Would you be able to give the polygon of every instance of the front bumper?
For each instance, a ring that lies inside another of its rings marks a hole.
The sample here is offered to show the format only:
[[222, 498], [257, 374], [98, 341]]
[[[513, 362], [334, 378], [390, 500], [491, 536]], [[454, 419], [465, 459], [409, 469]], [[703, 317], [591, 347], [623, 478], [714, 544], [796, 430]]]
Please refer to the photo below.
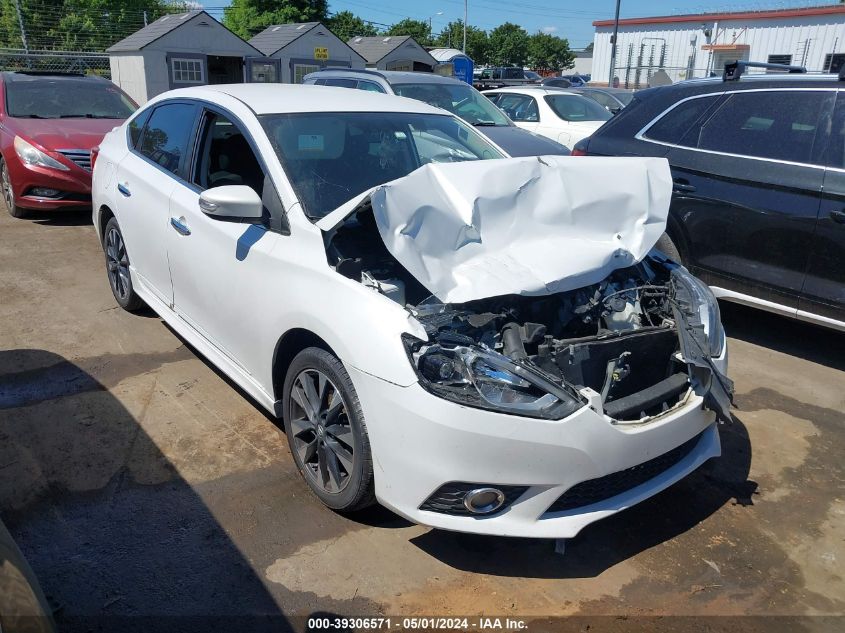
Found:
[[[67, 171], [23, 164], [13, 151], [6, 158], [16, 205], [22, 208], [34, 210], [85, 209], [91, 207], [91, 173], [72, 163]], [[35, 188], [48, 188], [60, 191], [62, 195], [55, 197], [35, 196], [32, 191]]]
[[[465, 407], [430, 394], [417, 383], [403, 388], [350, 367], [350, 373], [365, 414], [373, 456], [377, 498], [383, 505], [414, 522], [443, 529], [492, 535], [551, 538], [572, 538], [585, 526], [629, 507], [659, 492], [721, 453], [714, 413], [704, 408], [704, 398], [690, 393], [684, 404], [642, 425], [616, 425], [586, 406], [563, 420], [553, 421], [525, 418]], [[603, 501], [563, 511], [548, 511], [559, 497], [578, 483], [607, 476], [654, 459], [697, 437], [696, 443], [681, 459], [649, 480]], [[448, 482], [470, 482], [482, 485], [528, 486], [510, 506], [489, 516], [457, 516], [419, 509], [432, 493]], [[717, 362], [724, 366], [724, 357]]]

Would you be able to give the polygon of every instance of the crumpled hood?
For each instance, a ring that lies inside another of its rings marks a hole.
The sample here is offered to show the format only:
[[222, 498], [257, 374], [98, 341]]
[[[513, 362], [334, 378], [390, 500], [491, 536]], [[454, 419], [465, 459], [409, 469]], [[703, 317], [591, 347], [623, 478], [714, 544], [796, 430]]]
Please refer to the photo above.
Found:
[[[662, 158], [554, 157], [550, 156], [428, 165], [357, 198], [369, 196], [380, 235], [391, 254], [436, 297], [444, 303], [458, 303], [507, 294], [544, 295], [575, 289], [599, 282], [615, 270], [636, 264], [648, 253], [665, 230], [672, 189], [668, 162]], [[354, 200], [343, 206], [351, 213]]]

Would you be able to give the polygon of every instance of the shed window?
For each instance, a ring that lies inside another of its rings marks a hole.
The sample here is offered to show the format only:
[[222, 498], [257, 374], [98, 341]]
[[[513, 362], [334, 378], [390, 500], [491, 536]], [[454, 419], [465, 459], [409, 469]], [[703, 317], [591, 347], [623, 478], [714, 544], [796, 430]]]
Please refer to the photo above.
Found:
[[320, 66], [316, 65], [302, 64], [294, 64], [294, 84], [302, 84], [303, 80], [306, 75], [320, 70]]
[[173, 83], [204, 83], [203, 68], [203, 61], [198, 59], [193, 59], [173, 58], [171, 61], [172, 69]]

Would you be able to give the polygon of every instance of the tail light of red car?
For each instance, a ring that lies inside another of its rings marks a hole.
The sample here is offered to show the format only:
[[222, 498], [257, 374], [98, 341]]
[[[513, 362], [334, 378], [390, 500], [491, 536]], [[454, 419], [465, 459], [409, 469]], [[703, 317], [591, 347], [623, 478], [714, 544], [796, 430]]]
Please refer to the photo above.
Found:
[[91, 149], [90, 154], [90, 166], [93, 173], [94, 166], [100, 150], [99, 146], [96, 146]]

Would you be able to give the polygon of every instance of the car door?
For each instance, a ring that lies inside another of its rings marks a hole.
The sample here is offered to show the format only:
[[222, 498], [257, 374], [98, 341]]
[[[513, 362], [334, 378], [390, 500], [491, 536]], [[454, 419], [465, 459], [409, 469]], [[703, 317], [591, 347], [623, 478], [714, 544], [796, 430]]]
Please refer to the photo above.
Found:
[[500, 93], [496, 103], [498, 107], [502, 109], [517, 126], [532, 132], [537, 131], [540, 124], [540, 117], [537, 101], [532, 97], [527, 95], [508, 93]]
[[687, 263], [711, 285], [796, 310], [807, 267], [818, 212], [823, 175], [819, 153], [825, 125], [831, 115], [835, 92], [822, 90], [748, 90], [725, 93], [667, 155], [672, 171], [674, 190], [671, 214], [684, 228]]
[[845, 322], [845, 93], [840, 91], [837, 98], [828, 147], [827, 169], [825, 173], [819, 216], [815, 229], [804, 286], [799, 304], [799, 311]]
[[189, 142], [194, 128], [197, 111], [195, 105], [189, 102], [167, 101], [154, 107], [135, 144], [131, 129], [128, 137], [131, 149], [118, 164], [114, 184], [119, 193], [120, 204], [117, 213], [135, 277], [140, 280], [142, 285], [168, 306], [172, 305], [173, 294], [165, 242], [167, 227], [170, 195], [183, 175], [186, 168]]
[[[281, 202], [250, 137], [235, 116], [204, 105], [197, 128], [193, 164], [185, 182], [179, 183], [172, 191], [166, 241], [172, 279], [175, 310], [184, 321], [247, 373], [254, 373], [255, 341], [248, 333], [257, 326], [250, 320], [255, 316], [244, 307], [253, 301], [247, 297], [260, 296], [267, 272], [275, 267], [268, 257], [284, 229], [280, 221], [284, 214]], [[250, 223], [205, 215], [198, 204], [203, 190], [226, 185], [246, 185], [252, 187], [264, 201], [266, 218], [264, 222]]]

